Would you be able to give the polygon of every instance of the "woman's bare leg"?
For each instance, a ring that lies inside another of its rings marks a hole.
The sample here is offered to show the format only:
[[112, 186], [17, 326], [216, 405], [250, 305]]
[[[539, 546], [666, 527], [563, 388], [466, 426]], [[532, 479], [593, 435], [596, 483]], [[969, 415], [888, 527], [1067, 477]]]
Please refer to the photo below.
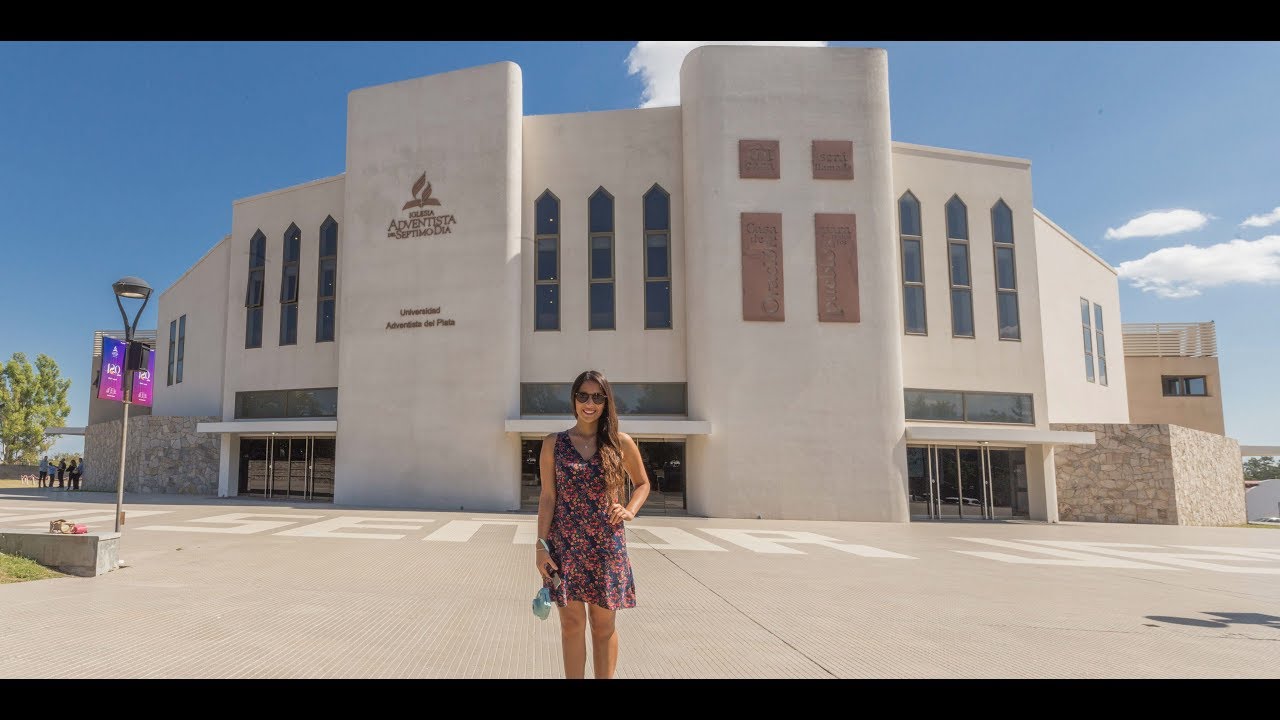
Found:
[[558, 608], [561, 629], [565, 676], [568, 679], [583, 679], [585, 675], [586, 649], [585, 634], [587, 617], [585, 603], [571, 600], [566, 606]]
[[598, 679], [612, 679], [616, 668], [618, 652], [618, 638], [615, 625], [616, 611], [607, 609], [594, 605], [588, 605], [593, 645], [593, 655], [594, 677]]

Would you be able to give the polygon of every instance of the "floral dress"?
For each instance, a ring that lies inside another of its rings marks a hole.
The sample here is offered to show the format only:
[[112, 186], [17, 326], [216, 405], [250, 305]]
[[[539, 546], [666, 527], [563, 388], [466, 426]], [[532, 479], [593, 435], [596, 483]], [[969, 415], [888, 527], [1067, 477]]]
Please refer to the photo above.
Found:
[[548, 535], [551, 557], [558, 567], [562, 582], [558, 590], [546, 583], [558, 605], [564, 607], [569, 601], [582, 601], [612, 610], [636, 606], [634, 580], [627, 552], [624, 523], [609, 524], [610, 503], [607, 496], [605, 479], [599, 451], [589, 460], [583, 458], [565, 431], [557, 435], [554, 452], [556, 502]]

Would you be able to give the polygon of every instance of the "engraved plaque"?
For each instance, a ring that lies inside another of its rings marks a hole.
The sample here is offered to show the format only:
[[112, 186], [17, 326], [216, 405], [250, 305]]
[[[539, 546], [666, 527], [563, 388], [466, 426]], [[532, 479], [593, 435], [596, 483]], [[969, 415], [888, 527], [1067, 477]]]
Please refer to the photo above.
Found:
[[778, 213], [741, 213], [743, 319], [749, 321], [785, 321], [783, 276], [782, 215]]
[[769, 179], [780, 179], [780, 161], [779, 140], [739, 140], [739, 166], [740, 178]]
[[851, 180], [854, 178], [852, 141], [842, 140], [813, 140], [812, 145], [812, 157], [813, 179], [821, 179]]
[[856, 216], [852, 214], [829, 214], [817, 213], [815, 217], [815, 252], [817, 272], [818, 308], [818, 318], [820, 322], [860, 322], [860, 312], [856, 240]]

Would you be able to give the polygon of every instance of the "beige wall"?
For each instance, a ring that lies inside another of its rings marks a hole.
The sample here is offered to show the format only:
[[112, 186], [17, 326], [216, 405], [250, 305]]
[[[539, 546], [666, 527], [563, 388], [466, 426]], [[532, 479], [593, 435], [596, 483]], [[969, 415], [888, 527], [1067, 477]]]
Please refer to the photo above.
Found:
[[[1128, 376], [1128, 403], [1131, 422], [1173, 424], [1221, 435], [1225, 434], [1218, 357], [1125, 357], [1124, 365]], [[1206, 376], [1207, 396], [1164, 397], [1162, 376], [1200, 376]]]
[[[520, 69], [512, 63], [495, 64], [357, 90], [349, 94], [345, 202], [347, 252], [339, 256], [339, 407], [335, 499], [338, 503], [502, 510], [519, 508], [519, 440], [505, 432], [505, 420], [518, 414], [521, 299], [520, 259], [522, 86]], [[388, 238], [389, 223], [412, 219], [404, 206], [424, 172], [439, 205], [424, 208], [455, 219], [448, 234]], [[387, 323], [432, 320], [451, 319], [456, 324], [387, 330]], [[402, 317], [402, 309], [439, 307], [439, 314]]]
[[[1130, 396], [1126, 394], [1127, 376], [1123, 353], [1118, 283], [1113, 269], [1038, 211], [1034, 216], [1035, 242], [1039, 255], [1037, 273], [1040, 283], [1041, 322], [1044, 338], [1044, 368], [1049, 423], [1130, 423]], [[1094, 348], [1095, 382], [1089, 382], [1086, 374], [1080, 298], [1089, 300]], [[1092, 321], [1094, 303], [1102, 307], [1108, 384], [1101, 384], [1097, 371], [1096, 325]], [[1134, 417], [1131, 422], [1157, 422]]]
[[[613, 382], [685, 382], [685, 332], [683, 200], [680, 112], [679, 107], [527, 117], [523, 119], [523, 190], [521, 200], [521, 381], [570, 383], [582, 370], [599, 369]], [[643, 197], [655, 183], [671, 194], [672, 329], [644, 329], [644, 256]], [[588, 199], [600, 186], [614, 196], [615, 330], [588, 330], [589, 301]], [[548, 188], [560, 200], [560, 331], [535, 331], [534, 202]]]
[[[316, 342], [316, 318], [319, 265], [319, 230], [329, 215], [338, 223], [338, 255], [339, 269], [337, 291], [340, 300], [344, 294], [342, 264], [351, 247], [358, 247], [343, 224], [344, 180], [340, 175], [238, 201], [233, 206], [232, 236], [228, 242], [229, 252], [226, 306], [225, 375], [222, 416], [230, 421], [235, 415], [235, 393], [242, 391], [336, 387], [338, 378], [338, 342]], [[279, 345], [281, 305], [280, 300], [283, 237], [290, 224], [296, 224], [301, 233], [297, 344], [283, 347]], [[260, 348], [245, 349], [246, 307], [250, 240], [258, 229], [266, 236], [262, 343]], [[336, 337], [340, 339], [342, 315], [339, 310]]]
[[[894, 231], [887, 60], [883, 50], [703, 46], [686, 56], [680, 76], [685, 188], [685, 277], [690, 416], [710, 421], [713, 434], [688, 440], [690, 511], [710, 516], [907, 521], [907, 510], [900, 331], [901, 315], [894, 246], [884, 242]], [[856, 213], [861, 316], [860, 323], [819, 323], [814, 213]], [[747, 322], [743, 318], [740, 216], [742, 212], [781, 212], [785, 322]], [[811, 142], [815, 140], [852, 140], [855, 180], [814, 180], [811, 169]], [[780, 180], [739, 179], [739, 139], [779, 140]]]
[[[227, 237], [218, 243], [174, 284], [160, 295], [157, 319], [157, 336], [154, 414], [168, 416], [222, 416], [227, 315], [228, 267], [231, 238]], [[176, 383], [176, 349], [174, 385], [169, 384], [170, 321], [176, 321], [186, 315], [182, 382]]]
[[[1033, 236], [1030, 167], [1028, 161], [895, 143], [893, 155], [893, 243], [895, 259], [892, 279], [899, 306], [903, 301], [897, 201], [909, 190], [921, 206], [927, 335], [906, 335], [901, 320], [897, 329], [902, 345], [902, 370], [904, 387], [918, 389], [967, 390], [1032, 394], [1036, 427], [1047, 427], [1037, 272], [1038, 248]], [[968, 209], [970, 267], [975, 338], [952, 336], [949, 261], [945, 206], [953, 195], [958, 195]], [[1001, 198], [1011, 209], [1014, 222], [1014, 239], [1021, 340], [1001, 340], [998, 333], [991, 210]]]
[[1224, 435], [1170, 424], [1169, 429], [1173, 454], [1179, 524], [1204, 526], [1237, 525], [1247, 523], [1246, 504], [1239, 442]]

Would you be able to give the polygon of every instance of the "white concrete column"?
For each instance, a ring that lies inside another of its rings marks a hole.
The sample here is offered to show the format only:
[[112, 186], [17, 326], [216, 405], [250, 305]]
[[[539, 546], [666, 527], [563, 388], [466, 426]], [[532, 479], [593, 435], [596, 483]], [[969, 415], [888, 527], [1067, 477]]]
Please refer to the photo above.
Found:
[[219, 497], [228, 497], [230, 493], [232, 469], [232, 454], [233, 436], [229, 433], [220, 433], [218, 494]]
[[1059, 522], [1056, 482], [1055, 454], [1053, 445], [1029, 445], [1026, 451], [1028, 478], [1028, 494], [1030, 519], [1054, 523]]

